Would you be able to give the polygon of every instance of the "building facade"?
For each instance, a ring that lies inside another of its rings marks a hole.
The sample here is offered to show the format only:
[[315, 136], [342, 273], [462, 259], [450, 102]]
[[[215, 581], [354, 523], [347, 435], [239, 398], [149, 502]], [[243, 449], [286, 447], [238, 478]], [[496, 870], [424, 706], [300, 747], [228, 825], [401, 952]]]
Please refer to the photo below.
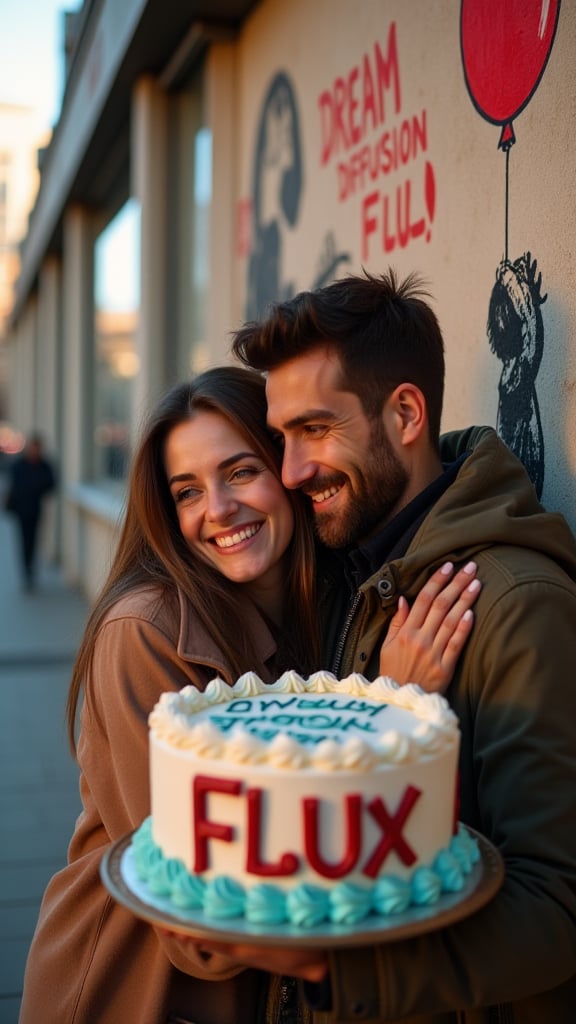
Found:
[[34, 113], [30, 108], [18, 104], [0, 102], [0, 422], [6, 418], [6, 364], [4, 344], [7, 324], [14, 302], [14, 286], [20, 270], [20, 243], [26, 232], [28, 214], [33, 204], [39, 181], [38, 166], [38, 149], [46, 143], [45, 133], [40, 133]]
[[59, 456], [62, 488], [51, 546], [69, 578], [93, 597], [102, 582], [116, 538], [130, 456], [144, 412], [172, 382], [197, 370], [229, 360], [230, 331], [269, 302], [364, 268], [377, 273], [392, 265], [401, 276], [415, 269], [427, 279], [446, 342], [447, 376], [443, 429], [491, 423], [523, 460], [546, 507], [561, 511], [576, 527], [576, 413], [572, 396], [576, 383], [575, 202], [576, 16], [567, 0], [436, 0], [258, 0], [162, 0], [87, 0], [77, 17], [61, 116], [44, 159], [40, 189], [28, 232], [9, 334], [11, 419], [21, 430], [41, 429]]

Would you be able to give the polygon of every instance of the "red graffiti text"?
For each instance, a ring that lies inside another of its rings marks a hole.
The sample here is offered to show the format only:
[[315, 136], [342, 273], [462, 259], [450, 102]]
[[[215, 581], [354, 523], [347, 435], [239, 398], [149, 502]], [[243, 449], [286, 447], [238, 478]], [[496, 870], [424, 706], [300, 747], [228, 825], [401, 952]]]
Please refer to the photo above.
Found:
[[337, 166], [339, 200], [343, 202], [358, 191], [362, 192], [380, 176], [386, 176], [412, 161], [421, 153], [427, 150], [426, 110], [419, 114], [403, 120], [400, 125], [394, 126], [377, 138], [375, 142], [363, 146], [351, 154], [347, 160], [339, 162]]
[[388, 254], [398, 248], [403, 249], [414, 239], [424, 236], [429, 240], [431, 223], [434, 217], [435, 197], [435, 179], [432, 165], [426, 161], [424, 177], [424, 188], [408, 179], [397, 185], [392, 191], [384, 192], [376, 190], [365, 196], [362, 202], [362, 260], [367, 261], [372, 254], [371, 250], [375, 244], [378, 250]]
[[401, 106], [400, 82], [395, 23], [391, 23], [385, 57], [378, 43], [374, 44], [373, 53], [364, 55], [361, 64], [355, 66], [344, 76], [337, 77], [330, 88], [322, 92], [318, 101], [320, 113], [322, 138], [321, 164], [325, 166], [332, 157], [361, 143], [369, 132], [373, 131], [385, 123], [387, 115], [387, 92], [391, 90], [394, 113], [398, 113]]

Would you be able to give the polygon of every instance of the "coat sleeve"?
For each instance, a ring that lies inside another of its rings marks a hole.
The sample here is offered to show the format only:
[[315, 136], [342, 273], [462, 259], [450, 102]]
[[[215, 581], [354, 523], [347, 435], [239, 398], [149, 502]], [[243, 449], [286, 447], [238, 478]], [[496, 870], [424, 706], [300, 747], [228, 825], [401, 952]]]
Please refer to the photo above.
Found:
[[[138, 827], [150, 812], [148, 739], [148, 716], [162, 692], [179, 689], [188, 684], [203, 686], [206, 672], [178, 656], [173, 638], [166, 636], [159, 627], [143, 618], [126, 617], [111, 620], [103, 626], [97, 638], [91, 676], [90, 696], [83, 711], [78, 753], [83, 776], [82, 782], [84, 801], [94, 803], [110, 841], [114, 842]], [[196, 952], [190, 943], [189, 955], [184, 955], [182, 943], [168, 939], [163, 931], [156, 932], [166, 955], [178, 969], [195, 977], [215, 980], [231, 977], [240, 972], [225, 957], [215, 956], [208, 959]]]
[[[536, 580], [510, 587], [487, 609], [478, 604], [477, 623], [464, 659], [460, 678], [453, 682], [452, 704], [462, 720], [462, 817], [497, 845], [505, 862], [505, 882], [493, 900], [480, 911], [450, 927], [402, 942], [381, 944], [362, 951], [364, 968], [358, 969], [358, 950], [331, 952], [333, 1023], [354, 1019], [363, 1005], [366, 1020], [391, 1021], [414, 1015], [442, 1014], [452, 1010], [511, 1003], [527, 1006], [532, 997], [543, 999], [543, 1015], [529, 1019], [554, 1020], [556, 1024], [572, 1021], [576, 957], [576, 839], [575, 816], [576, 772], [576, 690], [573, 661], [576, 638], [576, 600], [570, 580], [563, 585], [557, 581]], [[553, 990], [565, 993], [555, 1005]]]

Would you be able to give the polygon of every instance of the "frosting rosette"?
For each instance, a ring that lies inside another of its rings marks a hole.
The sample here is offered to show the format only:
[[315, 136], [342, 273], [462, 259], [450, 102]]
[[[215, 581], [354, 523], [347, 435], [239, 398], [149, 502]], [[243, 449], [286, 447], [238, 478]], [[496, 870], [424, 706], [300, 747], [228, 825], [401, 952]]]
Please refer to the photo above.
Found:
[[436, 903], [440, 896], [442, 887], [440, 878], [431, 868], [425, 867], [421, 867], [416, 870], [411, 880], [411, 902], [417, 906], [430, 905]]
[[207, 883], [205, 888], [203, 908], [208, 917], [218, 919], [239, 917], [244, 915], [245, 903], [245, 892], [243, 887], [233, 879], [225, 876], [221, 876]]
[[298, 673], [293, 670], [288, 670], [277, 680], [268, 687], [275, 692], [298, 693], [304, 693], [306, 690], [306, 682]]
[[295, 925], [304, 929], [310, 929], [328, 919], [330, 911], [330, 900], [328, 891], [316, 886], [305, 884], [296, 887], [288, 892], [286, 901], [289, 919]]
[[227, 687], [227, 691], [226, 699], [246, 698], [247, 697], [256, 696], [264, 691], [265, 687], [262, 681], [255, 672], [248, 672], [241, 676], [236, 682], [232, 688]]
[[442, 891], [447, 892], [458, 892], [464, 887], [464, 874], [458, 860], [450, 850], [443, 850], [437, 856], [434, 862], [434, 869], [438, 875], [441, 881]]
[[255, 763], [266, 760], [268, 748], [265, 743], [259, 740], [251, 734], [240, 728], [235, 733], [226, 744], [226, 755], [232, 762], [240, 764]]
[[329, 895], [330, 901], [330, 918], [334, 923], [352, 926], [357, 924], [364, 920], [370, 912], [372, 904], [371, 889], [347, 882], [340, 882]]
[[344, 743], [341, 749], [341, 765], [344, 770], [351, 770], [361, 772], [367, 772], [371, 770], [377, 762], [377, 753], [371, 746], [360, 738], [356, 737], [352, 737]]
[[411, 902], [411, 892], [409, 883], [404, 880], [394, 876], [385, 876], [378, 879], [374, 886], [373, 895], [373, 908], [376, 914], [384, 916], [399, 914], [407, 910]]
[[278, 887], [271, 884], [262, 883], [255, 885], [249, 889], [246, 895], [245, 914], [247, 921], [258, 924], [281, 924], [287, 920], [286, 894]]
[[206, 884], [200, 877], [190, 875], [182, 865], [183, 871], [174, 878], [171, 889], [171, 897], [172, 901], [177, 908], [195, 910], [200, 910], [204, 907]]
[[287, 735], [279, 734], [272, 740], [268, 748], [268, 756], [267, 760], [272, 767], [280, 769], [296, 769], [305, 767], [309, 761], [309, 754], [302, 748], [300, 744]]

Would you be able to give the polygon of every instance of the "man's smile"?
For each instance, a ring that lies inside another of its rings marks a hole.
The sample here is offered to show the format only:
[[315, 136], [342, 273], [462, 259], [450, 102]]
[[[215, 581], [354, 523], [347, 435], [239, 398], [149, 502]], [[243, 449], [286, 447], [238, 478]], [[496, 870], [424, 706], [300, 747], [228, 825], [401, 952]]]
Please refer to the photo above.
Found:
[[344, 484], [338, 485], [340, 486], [332, 485], [322, 491], [312, 493], [308, 492], [308, 495], [314, 504], [319, 504], [324, 502], [338, 493], [342, 488]]

